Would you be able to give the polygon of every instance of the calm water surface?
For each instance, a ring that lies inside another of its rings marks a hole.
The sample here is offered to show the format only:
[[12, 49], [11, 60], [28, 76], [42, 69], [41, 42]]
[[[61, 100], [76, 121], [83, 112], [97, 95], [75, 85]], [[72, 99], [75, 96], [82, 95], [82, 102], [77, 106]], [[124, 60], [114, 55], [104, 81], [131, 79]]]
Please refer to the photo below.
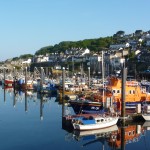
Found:
[[[117, 127], [118, 128], [108, 130], [108, 132], [102, 133], [102, 130], [95, 133], [84, 132], [81, 133], [73, 131], [69, 131], [62, 126], [62, 107], [57, 100], [53, 97], [45, 97], [41, 98], [37, 93], [32, 93], [32, 95], [27, 94], [26, 99], [24, 93], [18, 93], [14, 96], [13, 90], [9, 89], [4, 91], [0, 86], [0, 150], [13, 150], [11, 149], [19, 150], [48, 150], [52, 149], [57, 150], [63, 149], [68, 150], [78, 150], [82, 149], [87, 150], [106, 150], [117, 149], [134, 150], [132, 149], [141, 150], [146, 150], [150, 149], [150, 132], [145, 126], [138, 125], [134, 125], [126, 127], [122, 129]], [[121, 134], [124, 133], [124, 138], [125, 139], [121, 140]], [[68, 110], [72, 111], [72, 108], [65, 108]]]

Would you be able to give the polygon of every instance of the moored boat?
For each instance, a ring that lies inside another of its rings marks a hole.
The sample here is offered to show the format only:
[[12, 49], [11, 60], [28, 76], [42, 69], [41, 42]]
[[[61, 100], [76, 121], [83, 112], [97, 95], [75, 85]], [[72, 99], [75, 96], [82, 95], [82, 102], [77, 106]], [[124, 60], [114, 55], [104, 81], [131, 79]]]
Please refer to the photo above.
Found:
[[10, 74], [8, 75], [6, 75], [4, 79], [3, 77], [2, 83], [3, 85], [8, 86], [12, 86], [14, 84], [14, 80], [12, 75]]
[[[136, 108], [137, 103], [138, 104], [140, 104], [144, 101], [150, 101], [150, 94], [146, 92], [146, 88], [145, 86], [141, 86], [136, 80], [131, 80], [133, 81], [126, 81], [125, 87], [124, 87], [126, 95], [125, 96], [126, 107], [129, 108]], [[108, 78], [108, 84], [106, 85], [106, 89], [107, 88], [113, 92], [114, 99], [114, 103], [118, 106], [121, 106], [121, 96], [122, 80], [120, 78], [113, 76], [112, 76]]]
[[101, 102], [96, 102], [89, 100], [85, 99], [85, 100], [79, 98], [79, 99], [74, 100], [70, 100], [69, 102], [71, 106], [76, 114], [82, 113], [84, 111], [97, 111], [97, 112], [101, 110], [102, 110], [103, 107]]
[[[73, 109], [76, 114], [81, 113], [81, 112], [84, 113], [84, 112], [87, 113], [87, 112], [90, 113], [90, 112], [93, 113], [97, 113], [95, 112], [99, 113], [102, 109], [106, 107], [107, 108], [112, 106], [113, 102], [113, 96], [112, 92], [106, 89], [96, 89], [98, 90], [95, 92], [93, 92], [89, 94], [88, 95], [89, 91], [87, 92], [85, 91], [84, 93], [86, 94], [79, 94], [77, 99], [73, 100], [69, 100], [69, 102]], [[105, 106], [103, 106], [104, 102], [106, 103]], [[104, 90], [104, 92], [102, 91]]]
[[107, 115], [109, 116], [102, 115], [98, 115], [100, 116], [95, 117], [91, 115], [91, 116], [87, 118], [87, 117], [82, 116], [78, 117], [72, 119], [72, 124], [74, 129], [81, 130], [92, 130], [106, 128], [114, 125], [117, 124], [118, 120], [118, 116], [113, 116]]

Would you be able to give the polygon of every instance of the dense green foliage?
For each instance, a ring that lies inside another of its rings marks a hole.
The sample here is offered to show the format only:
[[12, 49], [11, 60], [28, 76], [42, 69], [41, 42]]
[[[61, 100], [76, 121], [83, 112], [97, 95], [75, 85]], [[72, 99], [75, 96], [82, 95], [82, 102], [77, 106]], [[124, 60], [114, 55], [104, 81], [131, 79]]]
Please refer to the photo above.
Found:
[[19, 59], [25, 59], [32, 58], [34, 56], [31, 54], [23, 54], [25, 55], [20, 55], [20, 57], [16, 57], [12, 58], [13, 61], [17, 61]]
[[14, 61], [15, 61], [19, 59], [19, 57], [15, 57], [11, 60]]
[[103, 50], [101, 49], [109, 48], [110, 44], [113, 44], [114, 42], [112, 37], [104, 37], [106, 38], [91, 39], [87, 39], [80, 41], [72, 42], [74, 41], [65, 41], [58, 43], [60, 44], [55, 44], [54, 46], [50, 46], [44, 47], [39, 50], [35, 52], [35, 55], [45, 55], [47, 53], [53, 53], [57, 52], [58, 53], [65, 52], [65, 50], [68, 50], [72, 48], [88, 48], [92, 51], [97, 52]]
[[25, 55], [20, 55], [20, 58], [24, 59], [31, 58], [34, 56], [31, 54], [23, 54]]

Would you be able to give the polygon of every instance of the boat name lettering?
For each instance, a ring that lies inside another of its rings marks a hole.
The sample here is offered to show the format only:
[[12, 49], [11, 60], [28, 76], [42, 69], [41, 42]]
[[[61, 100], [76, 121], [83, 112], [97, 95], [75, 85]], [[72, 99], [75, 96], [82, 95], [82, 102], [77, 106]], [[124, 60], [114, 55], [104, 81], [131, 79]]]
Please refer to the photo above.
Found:
[[92, 106], [91, 109], [98, 110], [99, 110], [99, 107], [96, 107]]

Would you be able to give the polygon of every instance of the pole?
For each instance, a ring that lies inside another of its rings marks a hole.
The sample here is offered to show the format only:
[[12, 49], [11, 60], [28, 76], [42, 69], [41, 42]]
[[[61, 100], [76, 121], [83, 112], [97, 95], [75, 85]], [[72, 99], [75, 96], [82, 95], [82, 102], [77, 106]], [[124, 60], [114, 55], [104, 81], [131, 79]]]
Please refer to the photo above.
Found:
[[67, 71], [68, 71], [67, 75], [69, 78], [69, 63], [67, 66]]
[[62, 94], [62, 98], [64, 98], [65, 94], [65, 67], [63, 67], [62, 70], [62, 89], [63, 87], [62, 91], [63, 89]]
[[65, 90], [65, 67], [63, 67], [62, 70], [62, 118], [65, 114], [65, 109], [64, 104]]
[[134, 74], [135, 72], [135, 80], [136, 78], [136, 63], [134, 67], [135, 71]]
[[43, 92], [43, 67], [41, 67], [41, 75], [40, 88], [40, 92]]
[[35, 80], [36, 75], [35, 74], [35, 68], [37, 67], [34, 67], [33, 77]]
[[105, 106], [104, 97], [104, 75], [105, 77], [104, 73], [105, 69], [104, 71], [104, 54], [102, 50], [102, 79], [103, 91], [103, 99], [102, 97], [103, 108]]
[[83, 61], [83, 57], [82, 59], [81, 72], [82, 78], [84, 78], [84, 68]]
[[13, 84], [14, 90], [15, 92], [16, 82], [16, 78], [15, 67], [13, 69]]
[[27, 67], [25, 67], [25, 90], [27, 90]]
[[5, 84], [6, 74], [6, 70], [4, 66], [3, 70], [4, 78], [4, 83], [3, 84], [5, 88]]
[[90, 87], [90, 67], [88, 67], [88, 87]]
[[74, 55], [72, 58], [72, 77], [74, 74]]
[[123, 122], [121, 129], [121, 150], [125, 150], [125, 146], [126, 142], [125, 137], [125, 122]]
[[[48, 67], [45, 67], [45, 77], [48, 77]], [[44, 69], [44, 68], [43, 67], [43, 69]]]
[[122, 103], [121, 112], [121, 116], [124, 123], [125, 120], [125, 92], [126, 88], [125, 90], [126, 82], [126, 73], [125, 62], [123, 62], [122, 67], [122, 81], [121, 94], [121, 98], [122, 102], [121, 105]]

